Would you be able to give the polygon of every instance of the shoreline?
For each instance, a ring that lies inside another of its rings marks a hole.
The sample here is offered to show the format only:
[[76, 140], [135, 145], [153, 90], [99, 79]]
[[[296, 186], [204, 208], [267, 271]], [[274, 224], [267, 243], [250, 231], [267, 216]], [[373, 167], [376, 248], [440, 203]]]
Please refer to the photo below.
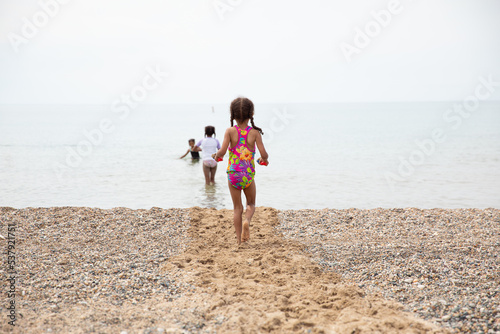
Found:
[[[264, 331], [319, 332], [358, 330], [389, 332], [396, 326], [403, 332], [500, 331], [499, 277], [500, 257], [500, 209], [367, 209], [279, 210], [259, 207], [252, 225], [252, 240], [238, 249], [235, 244], [231, 210], [193, 208], [185, 209], [148, 209], [65, 207], [12, 209], [0, 206], [1, 223], [16, 223], [17, 283], [18, 327], [14, 333], [29, 329], [32, 333], [53, 332], [114, 332], [141, 333], [180, 332], [219, 333]], [[0, 331], [10, 329], [5, 318], [0, 325]], [[6, 225], [1, 224], [0, 235], [7, 236]], [[5, 240], [0, 240], [0, 246], [6, 248]], [[240, 318], [245, 313], [252, 321]], [[9, 301], [2, 295], [2, 305]], [[233, 310], [238, 305], [243, 311]]]
[[[4, 206], [0, 205], [0, 212], [3, 210], [24, 210], [47, 209], [85, 209], [108, 210], [120, 209], [133, 210], [146, 210], [146, 211], [155, 209], [168, 210], [172, 209], [177, 210], [181, 210], [197, 208], [205, 209], [228, 210], [232, 210], [232, 208], [206, 206], [174, 207], [160, 207], [156, 206], [135, 208], [124, 206], [103, 207], [93, 206], [74, 206], [70, 205], [52, 206], [34, 206], [20, 207]], [[282, 209], [274, 207], [269, 207], [278, 211], [314, 211], [337, 210], [341, 211], [350, 210], [430, 210], [496, 210], [500, 210], [500, 207], [453, 207], [419, 207], [409, 206], [407, 207], [377, 207], [361, 208], [357, 207], [333, 208], [329, 207], [315, 208], [286, 208]], [[268, 208], [268, 206], [259, 206], [256, 207]]]

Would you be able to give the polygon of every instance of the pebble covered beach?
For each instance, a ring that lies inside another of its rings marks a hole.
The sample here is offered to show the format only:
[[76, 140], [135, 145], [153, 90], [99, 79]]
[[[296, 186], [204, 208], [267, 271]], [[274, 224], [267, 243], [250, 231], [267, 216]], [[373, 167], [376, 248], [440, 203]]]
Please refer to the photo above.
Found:
[[[65, 207], [14, 209], [5, 207], [0, 209], [2, 224], [15, 224], [17, 279], [16, 286], [19, 332], [102, 332], [107, 326], [122, 322], [124, 316], [112, 311], [141, 304], [152, 297], [167, 300], [175, 298], [182, 292], [192, 289], [182, 278], [175, 275], [164, 275], [160, 265], [173, 255], [182, 252], [188, 243], [189, 209], [168, 209], [133, 210], [125, 208], [105, 210], [93, 208]], [[146, 327], [149, 310], [137, 316], [128, 312], [126, 321], [137, 321]], [[77, 328], [67, 321], [68, 315], [85, 323], [84, 327], [78, 322]], [[0, 332], [11, 329], [6, 320], [0, 323]], [[8, 304], [7, 296], [2, 296], [3, 306]], [[58, 321], [59, 315], [64, 315], [65, 320]], [[0, 274], [5, 274], [5, 268], [0, 268]], [[6, 228], [0, 234], [7, 236]]]
[[475, 209], [431, 209], [425, 210], [410, 208], [406, 209], [336, 210], [286, 210], [279, 213], [280, 224], [278, 231], [288, 238], [297, 240], [306, 245], [311, 255], [324, 269], [333, 271], [370, 292], [380, 294], [386, 298], [402, 303], [408, 311], [457, 332], [490, 333], [500, 333], [500, 210], [494, 209], [479, 210]]
[[[426, 333], [457, 332], [500, 333], [500, 210], [386, 209], [358, 210], [291, 210], [279, 211], [269, 208], [258, 209], [251, 231], [251, 241], [240, 250], [235, 244], [231, 210], [198, 209], [166, 209], [134, 210], [123, 208], [105, 209], [74, 207], [13, 209], [4, 207], [0, 209], [1, 226], [0, 234], [7, 237], [6, 224], [16, 224], [16, 300], [19, 326], [13, 329], [7, 323], [7, 313], [2, 313], [0, 332], [29, 333], [186, 333], [279, 332], [283, 327], [298, 333], [327, 333], [362, 328], [362, 332], [391, 332], [397, 325], [404, 333]], [[251, 312], [251, 318], [243, 319], [238, 308]], [[7, 305], [9, 299], [2, 294], [1, 305]], [[0, 267], [0, 276], [6, 275], [6, 267]], [[7, 282], [2, 279], [2, 290], [7, 289]], [[327, 274], [319, 273], [314, 262]], [[359, 323], [353, 321], [358, 313], [361, 318]], [[334, 291], [328, 299], [325, 291]], [[6, 240], [0, 240], [0, 245], [4, 248]]]

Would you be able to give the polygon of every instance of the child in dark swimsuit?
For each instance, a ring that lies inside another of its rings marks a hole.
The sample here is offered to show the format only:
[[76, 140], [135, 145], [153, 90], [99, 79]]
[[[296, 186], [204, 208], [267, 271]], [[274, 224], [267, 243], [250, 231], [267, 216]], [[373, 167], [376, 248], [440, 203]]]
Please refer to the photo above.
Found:
[[201, 149], [195, 146], [195, 139], [189, 139], [189, 141], [188, 142], [190, 147], [184, 155], [179, 158], [182, 159], [190, 153], [193, 160], [197, 160], [200, 159], [199, 151], [201, 151]]
[[[227, 129], [221, 147], [213, 157], [216, 161], [224, 156], [229, 148], [229, 159], [227, 172], [228, 176], [228, 183], [234, 207], [234, 223], [238, 244], [248, 241], [250, 237], [250, 222], [255, 210], [256, 187], [254, 178], [255, 174], [255, 164], [254, 159], [256, 145], [261, 155], [260, 159], [264, 164], [268, 164], [268, 155], [265, 149], [262, 139], [262, 130], [254, 124], [254, 105], [248, 98], [237, 98], [231, 104], [231, 127]], [[245, 218], [242, 224], [242, 219], [243, 207], [241, 199], [241, 191], [243, 191], [247, 202]], [[235, 119], [237, 124], [233, 127]], [[252, 126], [247, 125], [250, 122]]]

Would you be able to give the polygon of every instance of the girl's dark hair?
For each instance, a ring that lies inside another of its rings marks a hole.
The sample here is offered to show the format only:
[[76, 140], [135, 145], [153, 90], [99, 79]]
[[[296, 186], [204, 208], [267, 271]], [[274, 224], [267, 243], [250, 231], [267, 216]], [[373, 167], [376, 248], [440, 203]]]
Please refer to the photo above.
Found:
[[205, 129], [205, 136], [210, 136], [214, 135], [215, 137], [215, 127], [211, 126], [206, 126]]
[[231, 126], [234, 126], [234, 120], [241, 122], [246, 121], [244, 120], [250, 119], [252, 127], [258, 131], [263, 135], [264, 134], [261, 128], [257, 127], [254, 123], [254, 117], [253, 119], [254, 111], [254, 106], [251, 100], [247, 98], [239, 97], [232, 101], [230, 108], [231, 122]]

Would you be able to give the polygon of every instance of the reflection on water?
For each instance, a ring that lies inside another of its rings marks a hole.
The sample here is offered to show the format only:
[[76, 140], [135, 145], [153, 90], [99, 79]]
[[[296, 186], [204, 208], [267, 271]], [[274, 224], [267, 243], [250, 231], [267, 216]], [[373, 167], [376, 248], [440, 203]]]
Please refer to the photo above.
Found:
[[201, 159], [190, 159], [190, 165], [193, 166], [194, 166], [200, 163]]
[[218, 182], [214, 185], [204, 185], [200, 187], [199, 196], [199, 202], [201, 207], [212, 208], [225, 208], [225, 202], [227, 194], [221, 189], [221, 186]]

